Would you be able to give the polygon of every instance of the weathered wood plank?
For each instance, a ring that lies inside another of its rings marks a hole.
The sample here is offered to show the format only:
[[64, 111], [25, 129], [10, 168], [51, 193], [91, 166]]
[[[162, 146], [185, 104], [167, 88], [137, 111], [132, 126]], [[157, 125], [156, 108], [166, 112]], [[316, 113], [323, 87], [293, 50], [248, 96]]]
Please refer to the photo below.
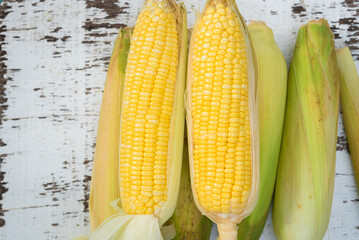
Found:
[[[97, 124], [106, 72], [114, 41], [119, 27], [133, 25], [144, 0], [122, 0], [118, 1], [96, 0], [31, 0], [5, 0], [0, 5], [0, 239], [67, 239], [82, 234], [89, 234], [88, 201], [91, 171]], [[298, 28], [310, 19], [323, 17], [327, 18], [336, 36], [337, 47], [348, 45], [356, 59], [356, 64], [359, 70], [359, 2], [351, 0], [342, 1], [310, 0], [304, 1], [242, 0], [237, 2], [242, 13], [247, 20], [263, 20], [273, 29], [275, 37], [289, 64]], [[359, 199], [351, 166], [342, 120], [340, 120], [338, 128], [337, 162], [336, 179], [332, 215], [329, 228], [325, 239], [359, 239]], [[195, 11], [200, 11], [206, 1], [184, 0], [188, 10], [189, 24], [191, 28], [195, 21]], [[269, 217], [262, 239], [275, 239]]]

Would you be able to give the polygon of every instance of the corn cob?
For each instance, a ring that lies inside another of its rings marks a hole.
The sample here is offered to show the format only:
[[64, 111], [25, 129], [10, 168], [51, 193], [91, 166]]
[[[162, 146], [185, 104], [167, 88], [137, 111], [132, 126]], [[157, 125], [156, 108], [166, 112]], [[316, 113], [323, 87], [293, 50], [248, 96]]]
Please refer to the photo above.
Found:
[[211, 232], [212, 222], [198, 210], [194, 202], [191, 187], [190, 176], [189, 161], [188, 154], [187, 139], [185, 138], [183, 154], [180, 188], [179, 195], [176, 208], [174, 214], [171, 218], [174, 222], [177, 234], [174, 240], [208, 240], [210, 236]]
[[121, 29], [115, 43], [107, 75], [104, 91], [99, 121], [95, 153], [93, 167], [89, 205], [91, 227], [93, 231], [106, 219], [116, 213], [115, 209], [109, 204], [120, 197], [119, 186], [119, 167], [118, 163], [119, 159], [119, 150], [118, 150], [120, 127], [120, 113], [121, 97], [123, 89], [123, 84], [128, 53], [130, 45], [130, 30]]
[[349, 145], [351, 158], [356, 178], [356, 183], [359, 188], [359, 94], [359, 78], [357, 70], [349, 49], [350, 48], [346, 47], [341, 49], [336, 50], [336, 52], [340, 74], [340, 98], [343, 115], [344, 123]]
[[139, 15], [132, 34], [124, 80], [124, 87], [121, 99], [120, 113], [119, 164], [119, 178], [114, 186], [120, 189], [120, 198], [111, 203], [119, 213], [109, 218], [92, 234], [91, 239], [168, 239], [160, 231], [160, 227], [167, 221], [174, 211], [178, 195], [182, 159], [184, 127], [184, 95], [187, 52], [187, 38], [186, 11], [183, 5], [178, 5], [172, 0], [147, 0]]
[[217, 224], [219, 232], [219, 239], [236, 239], [237, 233], [236, 225], [253, 210], [257, 199], [259, 178], [258, 123], [256, 110], [254, 70], [250, 43], [246, 26], [233, 0], [209, 0], [206, 4], [204, 10], [194, 28], [192, 36], [189, 57], [189, 66], [187, 82], [187, 122], [192, 189], [195, 202], [200, 211]]
[[280, 154], [276, 184], [273, 213], [273, 223], [276, 236], [280, 239], [301, 240], [322, 239], [326, 231], [329, 222], [332, 202], [334, 182], [337, 132], [339, 104], [339, 75], [334, 44], [334, 37], [326, 20], [322, 19], [318, 21], [311, 21], [306, 25], [300, 28], [289, 72], [288, 85], [288, 92], [281, 150]]
[[260, 150], [260, 176], [259, 195], [257, 204], [251, 215], [244, 219], [238, 226], [238, 239], [259, 239], [265, 225], [273, 194], [280, 148], [285, 108], [287, 81], [287, 66], [283, 54], [275, 42], [272, 30], [266, 26], [264, 22], [251, 22], [248, 28], [255, 56], [257, 71], [257, 95], [259, 110]]

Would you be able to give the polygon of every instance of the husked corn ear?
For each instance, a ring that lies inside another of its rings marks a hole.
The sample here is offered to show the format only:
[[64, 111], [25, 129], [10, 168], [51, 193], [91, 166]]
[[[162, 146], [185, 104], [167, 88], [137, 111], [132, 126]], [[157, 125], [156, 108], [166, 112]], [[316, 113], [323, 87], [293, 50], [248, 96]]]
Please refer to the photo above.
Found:
[[[180, 44], [184, 44], [188, 40], [182, 39], [185, 35], [183, 25], [184, 12], [178, 19], [178, 10], [173, 1], [159, 0], [148, 0], [139, 16], [133, 32], [126, 71], [121, 119], [120, 162], [120, 182], [121, 200], [123, 208], [127, 214], [149, 214], [160, 215], [165, 205], [174, 202], [169, 197], [171, 193], [178, 194], [178, 183], [176, 183], [176, 190], [171, 190], [173, 181], [179, 181], [180, 169], [176, 169], [175, 178], [171, 179], [175, 161], [177, 161], [175, 166], [181, 166], [183, 133], [176, 128], [183, 129], [183, 117], [178, 116], [183, 110], [177, 100], [182, 93], [178, 90], [182, 84], [183, 79], [178, 79], [180, 55], [180, 50], [184, 51]], [[175, 146], [174, 141], [178, 141], [181, 143]], [[173, 153], [177, 150], [181, 155]]]
[[[240, 213], [243, 209], [243, 204], [247, 202], [248, 193], [251, 188], [251, 155], [250, 151], [251, 139], [249, 120], [247, 64], [246, 50], [240, 21], [233, 10], [221, 3], [208, 7], [205, 12], [196, 29], [193, 50], [192, 69], [193, 79], [191, 93], [192, 101], [193, 135], [194, 147], [193, 154], [195, 170], [194, 178], [198, 199], [203, 208], [208, 211], [228, 213]], [[214, 14], [219, 15], [214, 18]]]
[[[192, 107], [194, 148], [193, 155], [195, 163], [195, 181], [199, 202], [208, 211], [228, 213], [237, 213], [241, 212], [251, 186], [251, 170], [250, 135], [248, 101], [248, 86], [246, 53], [244, 47], [244, 41], [239, 20], [233, 11], [228, 7], [226, 12], [224, 4], [218, 4], [213, 7], [207, 8], [203, 17], [198, 24], [199, 31], [195, 33], [197, 38], [194, 44], [192, 65], [193, 63]], [[235, 171], [237, 167], [237, 183], [235, 185]], [[214, 33], [209, 34], [212, 29], [210, 25], [214, 25]], [[219, 14], [218, 18], [213, 17], [214, 13]], [[205, 39], [206, 34], [213, 37]], [[232, 209], [230, 206], [232, 199]], [[229, 25], [230, 21], [233, 26]], [[216, 177], [218, 181], [214, 181]]]
[[238, 225], [238, 239], [259, 239], [266, 222], [273, 194], [280, 148], [285, 109], [287, 81], [287, 66], [283, 54], [275, 42], [272, 30], [262, 22], [255, 21], [250, 23], [248, 29], [255, 56], [257, 71], [257, 95], [259, 110], [260, 154], [260, 180], [258, 201], [253, 212]]
[[179, 194], [176, 208], [174, 213], [170, 220], [174, 222], [177, 234], [174, 240], [207, 240], [210, 238], [212, 223], [206, 216], [202, 215], [195, 205], [192, 193], [190, 178], [189, 160], [188, 151], [188, 147], [187, 139], [185, 139], [184, 144], [181, 177]]
[[258, 156], [257, 117], [255, 103], [255, 85], [251, 48], [245, 24], [239, 13], [234, 1], [218, 0], [209, 0], [194, 29], [191, 41], [187, 98], [188, 114], [188, 130], [192, 181], [195, 201], [200, 211], [215, 222], [219, 223], [220, 239], [236, 239], [236, 226], [253, 208], [257, 199], [258, 173], [259, 167]]
[[339, 105], [339, 75], [334, 44], [334, 37], [326, 20], [321, 19], [317, 21], [311, 21], [299, 29], [297, 40], [289, 72], [288, 85], [288, 93], [281, 148], [276, 183], [273, 213], [273, 226], [278, 239], [300, 240], [305, 239], [322, 239], [326, 231], [330, 217], [333, 193], [335, 169], [337, 132]]
[[109, 217], [117, 213], [110, 203], [120, 197], [119, 184], [119, 151], [118, 149], [120, 133], [120, 115], [121, 97], [123, 89], [123, 84], [128, 53], [130, 45], [130, 30], [121, 29], [115, 43], [108, 71], [104, 90], [97, 135], [96, 145], [91, 182], [91, 188], [89, 204], [90, 218], [91, 226], [93, 231], [105, 220]]
[[175, 208], [178, 195], [183, 149], [184, 123], [184, 96], [187, 59], [187, 32], [186, 11], [183, 4], [178, 5], [172, 0], [146, 0], [138, 18], [132, 33], [124, 79], [123, 95], [121, 94], [119, 142], [118, 184], [114, 185], [120, 189], [120, 197], [110, 204], [115, 208], [118, 214], [109, 218], [99, 226], [90, 238], [95, 240], [116, 239], [169, 239], [175, 235], [175, 231], [167, 231], [171, 228], [160, 229], [172, 214]]
[[341, 49], [336, 50], [336, 52], [340, 74], [340, 99], [346, 133], [348, 140], [350, 150], [350, 154], [356, 178], [357, 187], [359, 187], [359, 94], [359, 78], [357, 70], [349, 49], [350, 48], [346, 47]]
[[132, 37], [132, 45], [130, 50], [126, 72], [123, 109], [121, 127], [121, 164], [120, 181], [122, 205], [127, 214], [151, 214], [160, 209], [167, 202], [168, 180], [167, 162], [171, 120], [178, 65], [178, 58], [179, 42], [175, 14], [170, 6], [164, 2], [148, 1], [138, 18]]

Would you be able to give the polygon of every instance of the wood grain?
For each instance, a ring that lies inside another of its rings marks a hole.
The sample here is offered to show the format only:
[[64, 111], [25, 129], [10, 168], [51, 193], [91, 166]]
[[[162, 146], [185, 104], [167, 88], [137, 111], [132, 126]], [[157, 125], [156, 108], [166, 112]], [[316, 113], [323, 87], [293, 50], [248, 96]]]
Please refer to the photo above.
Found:
[[[99, 113], [107, 67], [118, 28], [134, 24], [143, 0], [122, 0], [118, 1], [102, 0], [4, 0], [0, 5], [0, 239], [65, 239], [90, 233], [88, 203], [92, 164]], [[328, 20], [336, 37], [336, 47], [349, 46], [359, 68], [359, 2], [354, 0], [339, 1], [331, 0], [290, 0], [282, 1], [266, 0], [236, 1], [246, 20], [263, 20], [273, 29], [276, 40], [289, 64], [294, 47], [298, 28], [311, 19], [324, 17]], [[342, 119], [339, 119], [338, 134], [336, 180], [331, 221], [325, 239], [359, 239], [359, 198], [353, 175]], [[195, 21], [195, 13], [203, 8], [205, 1], [185, 0], [188, 11], [189, 26], [192, 27]], [[275, 239], [270, 216], [261, 239]], [[213, 240], [216, 233], [213, 229]]]

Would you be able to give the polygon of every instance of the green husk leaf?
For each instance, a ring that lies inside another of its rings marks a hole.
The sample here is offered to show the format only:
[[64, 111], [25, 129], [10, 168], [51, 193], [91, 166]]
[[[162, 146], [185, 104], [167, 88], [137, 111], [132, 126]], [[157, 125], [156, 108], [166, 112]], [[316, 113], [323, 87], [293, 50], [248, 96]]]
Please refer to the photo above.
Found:
[[339, 109], [339, 74], [334, 44], [334, 37], [326, 20], [322, 19], [318, 21], [311, 21], [299, 29], [296, 45], [289, 72], [287, 101], [282, 140], [275, 191], [273, 214], [273, 223], [276, 236], [280, 239], [300, 240], [322, 239], [326, 231], [330, 217], [334, 184], [336, 148], [338, 115]]
[[210, 238], [212, 223], [212, 221], [205, 216], [198, 210], [196, 206], [193, 198], [191, 185], [190, 178], [189, 159], [188, 154], [188, 145], [187, 140], [185, 137], [183, 156], [182, 168], [179, 195], [175, 212], [171, 219], [174, 221], [175, 226], [177, 235], [173, 240], [207, 240]]
[[251, 22], [248, 28], [255, 56], [257, 71], [257, 96], [259, 108], [260, 155], [260, 182], [258, 202], [252, 214], [243, 220], [238, 226], [238, 239], [259, 239], [265, 225], [273, 194], [282, 135], [285, 108], [287, 81], [287, 69], [285, 60], [281, 51], [275, 42], [272, 30], [266, 26], [264, 22]]
[[351, 159], [356, 179], [357, 186], [359, 189], [359, 93], [359, 78], [357, 70], [352, 56], [348, 47], [336, 50], [337, 57], [340, 74], [340, 98], [345, 128], [346, 133], [349, 145]]
[[264, 214], [263, 212], [261, 218], [256, 219], [256, 221], [253, 220], [253, 218], [250, 218], [251, 215], [243, 220], [238, 226], [238, 235], [237, 239], [243, 240], [252, 239], [260, 239], [262, 233], [265, 226], [269, 211], [269, 208]]

